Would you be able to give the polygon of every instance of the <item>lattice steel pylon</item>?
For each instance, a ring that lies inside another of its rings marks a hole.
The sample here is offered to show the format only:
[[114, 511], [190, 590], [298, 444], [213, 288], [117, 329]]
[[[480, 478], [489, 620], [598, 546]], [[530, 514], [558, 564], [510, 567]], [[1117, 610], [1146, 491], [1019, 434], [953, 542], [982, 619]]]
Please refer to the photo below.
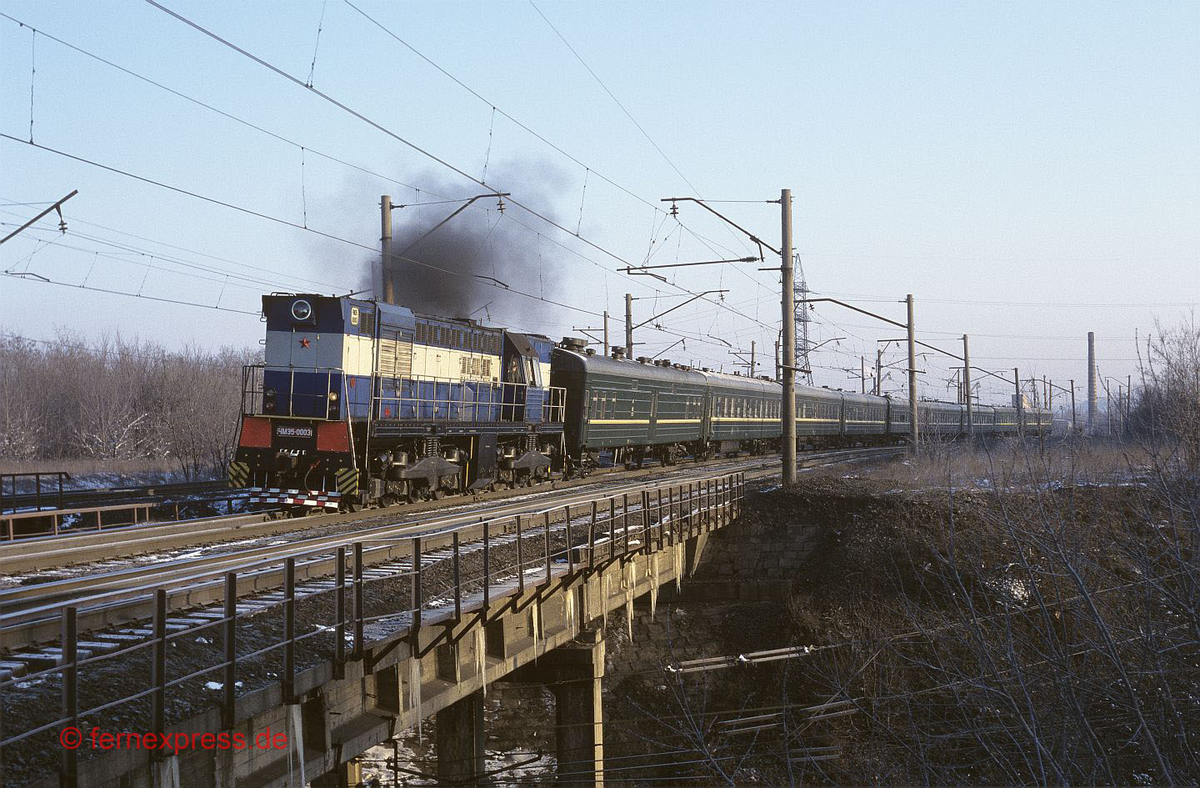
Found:
[[801, 373], [809, 386], [813, 386], [813, 375], [811, 368], [809, 353], [810, 346], [809, 325], [812, 321], [809, 306], [806, 300], [810, 292], [807, 286], [806, 279], [799, 254], [795, 252], [793, 259], [797, 282], [794, 289], [794, 293], [798, 303], [795, 311], [797, 335], [797, 361], [801, 369], [806, 371]]

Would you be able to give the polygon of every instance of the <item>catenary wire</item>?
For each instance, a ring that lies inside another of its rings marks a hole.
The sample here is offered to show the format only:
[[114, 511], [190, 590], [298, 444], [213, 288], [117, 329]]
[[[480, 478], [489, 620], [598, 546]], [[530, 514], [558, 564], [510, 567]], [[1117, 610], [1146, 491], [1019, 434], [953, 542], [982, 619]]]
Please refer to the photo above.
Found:
[[[330, 95], [314, 87], [306, 86], [303, 81], [276, 66], [238, 46], [154, 0], [143, 1], [195, 30], [319, 97], [418, 153], [443, 166], [460, 176], [483, 188], [491, 188], [456, 166], [357, 111]], [[510, 197], [509, 202], [565, 233], [574, 237], [605, 255], [627, 266], [633, 265], [628, 260], [582, 235], [576, 235], [555, 220], [515, 199]], [[737, 313], [743, 318], [774, 331], [773, 327], [743, 313]], [[702, 296], [700, 299], [732, 312], [727, 306]], [[668, 283], [673, 287], [693, 295], [691, 291], [673, 283]]]

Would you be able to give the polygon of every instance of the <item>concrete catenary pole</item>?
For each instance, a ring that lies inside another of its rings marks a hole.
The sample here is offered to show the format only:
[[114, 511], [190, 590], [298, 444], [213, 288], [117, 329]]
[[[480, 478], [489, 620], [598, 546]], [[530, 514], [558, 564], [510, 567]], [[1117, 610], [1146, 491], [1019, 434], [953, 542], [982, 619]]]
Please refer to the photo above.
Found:
[[609, 315], [606, 309], [603, 313], [603, 347], [602, 352], [606, 357], [612, 353], [612, 349], [609, 343]]
[[877, 347], [876, 355], [875, 370], [874, 393], [877, 397], [882, 395], [881, 387], [882, 367], [881, 358], [882, 360], [882, 350]]
[[781, 298], [783, 343], [781, 361], [782, 383], [782, 440], [783, 482], [785, 487], [794, 486], [797, 479], [796, 454], [796, 415], [795, 410], [796, 376], [795, 309], [794, 274], [792, 258], [792, 210], [790, 189], [783, 189], [781, 193], [781, 251], [782, 293]]
[[1098, 404], [1098, 394], [1095, 349], [1095, 332], [1088, 332], [1087, 337], [1088, 367], [1088, 399], [1086, 428], [1089, 434], [1094, 430]]
[[865, 362], [865, 357], [860, 356], [860, 385], [861, 393], [866, 394]]
[[750, 377], [755, 377], [756, 357], [756, 340], [751, 340], [750, 359]]
[[396, 304], [395, 282], [390, 262], [390, 249], [392, 238], [392, 205], [390, 195], [381, 195], [381, 255], [380, 278], [382, 289], [383, 302], [391, 304]]
[[1075, 389], [1074, 380], [1072, 379], [1068, 382], [1070, 383], [1071, 405], [1071, 417], [1072, 433], [1077, 432], [1076, 404], [1075, 395]]
[[908, 376], [909, 393], [910, 438], [911, 448], [913, 455], [919, 453], [919, 429], [917, 383], [916, 354], [914, 312], [914, 302], [912, 294], [906, 294], [907, 315]]
[[1126, 405], [1124, 422], [1126, 426], [1126, 431], [1128, 435], [1130, 421], [1132, 404], [1132, 376], [1127, 374], [1126, 395]]
[[1023, 396], [1021, 390], [1019, 372], [1019, 368], [1014, 368], [1014, 375], [1015, 395], [1014, 402], [1016, 409], [1017, 418], [1018, 434], [1023, 437], [1024, 433], [1024, 419]]
[[973, 408], [971, 392], [971, 381], [969, 347], [969, 342], [968, 335], [963, 335], [962, 339], [963, 343], [963, 358], [964, 362], [963, 373], [963, 383], [966, 407], [967, 435], [970, 440], [973, 436], [974, 432], [973, 423]]
[[633, 334], [632, 311], [632, 295], [628, 293], [625, 296], [625, 334], [626, 358], [633, 359]]

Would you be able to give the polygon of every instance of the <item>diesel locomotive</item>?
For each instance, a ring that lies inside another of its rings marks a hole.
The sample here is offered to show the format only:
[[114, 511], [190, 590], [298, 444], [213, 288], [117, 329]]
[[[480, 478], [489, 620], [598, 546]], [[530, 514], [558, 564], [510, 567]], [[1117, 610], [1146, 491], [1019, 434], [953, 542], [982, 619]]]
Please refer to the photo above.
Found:
[[[242, 413], [235, 458], [228, 469], [232, 486], [250, 488], [251, 502], [267, 506], [336, 509], [437, 498], [446, 494], [537, 484], [556, 472], [585, 472], [603, 453], [632, 467], [652, 458], [671, 465], [683, 458], [778, 451], [781, 437], [781, 386], [771, 380], [700, 370], [667, 362], [598, 354], [581, 340], [567, 338], [557, 344], [544, 336], [485, 326], [471, 320], [420, 315], [409, 308], [360, 299], [309, 294], [274, 294], [262, 297], [266, 328], [264, 363], [243, 370]], [[905, 441], [910, 429], [907, 401], [819, 388], [797, 387], [797, 429], [800, 445], [827, 446]], [[974, 432], [983, 436], [1049, 433], [1050, 412], [1032, 407], [973, 407]], [[951, 439], [966, 432], [965, 405], [921, 401], [918, 413], [923, 434]]]

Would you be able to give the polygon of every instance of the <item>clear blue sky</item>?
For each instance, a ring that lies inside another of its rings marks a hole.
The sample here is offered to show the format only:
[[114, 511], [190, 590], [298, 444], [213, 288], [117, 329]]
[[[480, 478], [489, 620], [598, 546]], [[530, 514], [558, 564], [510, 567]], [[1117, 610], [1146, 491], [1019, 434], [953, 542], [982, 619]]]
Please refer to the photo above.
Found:
[[[745, 256], [750, 246], [694, 205], [681, 208], [682, 229], [658, 209], [660, 197], [694, 194], [713, 200], [769, 200], [793, 188], [796, 244], [812, 289], [901, 319], [903, 294], [914, 293], [922, 338], [955, 350], [957, 334], [970, 333], [976, 364], [1083, 382], [1086, 331], [1098, 334], [1102, 374], [1136, 374], [1134, 332], [1179, 321], [1200, 298], [1200, 3], [563, 3], [354, 3], [484, 98], [473, 96], [340, 0], [240, 3], [164, 0], [167, 6], [289, 73], [319, 89], [473, 177], [512, 191], [515, 199], [557, 218], [567, 233], [513, 206], [500, 218], [489, 200], [455, 220], [511, 229], [493, 255], [520, 254], [532, 262], [519, 288], [583, 311], [518, 297], [488, 311], [492, 321], [558, 337], [599, 321], [588, 313], [609, 309], [616, 340], [625, 292], [634, 292], [636, 322], [679, 303], [682, 290], [727, 289], [722, 307], [701, 301], [678, 310], [636, 336], [648, 356], [690, 336], [667, 357], [733, 369], [726, 342], [769, 361], [779, 314], [777, 277], [752, 265], [679, 269], [668, 284], [616, 273], [621, 266]], [[409, 203], [476, 194], [481, 187], [139, 0], [46, 3], [6, 0], [0, 10], [48, 35], [0, 18], [0, 132], [28, 140], [32, 76], [34, 142], [371, 247], [378, 243], [378, 195]], [[31, 272], [61, 282], [255, 312], [262, 291], [349, 292], [359, 284], [369, 251], [149, 185], [0, 138], [0, 219], [9, 230], [39, 209], [33, 205], [80, 189], [65, 209], [70, 231], [58, 237], [52, 219], [0, 247], [0, 269]], [[63, 328], [88, 341], [114, 331], [170, 345], [252, 345], [263, 332], [256, 316], [0, 277], [0, 324], [6, 332], [43, 339]], [[859, 359], [897, 331], [824, 304], [813, 327], [814, 342], [837, 336], [815, 358], [817, 383], [856, 388]], [[779, 207], [761, 203], [713, 203], [737, 222], [777, 245]], [[71, 50], [47, 37], [54, 36], [305, 147], [280, 141]], [[922, 393], [946, 396], [947, 362], [927, 358]], [[644, 135], [539, 14], [538, 8], [643, 128]], [[428, 228], [454, 206], [407, 208]], [[492, 109], [493, 105], [571, 155], [574, 162]], [[984, 401], [1001, 401], [1003, 386], [987, 382]], [[546, 294], [557, 274], [566, 286]]]

